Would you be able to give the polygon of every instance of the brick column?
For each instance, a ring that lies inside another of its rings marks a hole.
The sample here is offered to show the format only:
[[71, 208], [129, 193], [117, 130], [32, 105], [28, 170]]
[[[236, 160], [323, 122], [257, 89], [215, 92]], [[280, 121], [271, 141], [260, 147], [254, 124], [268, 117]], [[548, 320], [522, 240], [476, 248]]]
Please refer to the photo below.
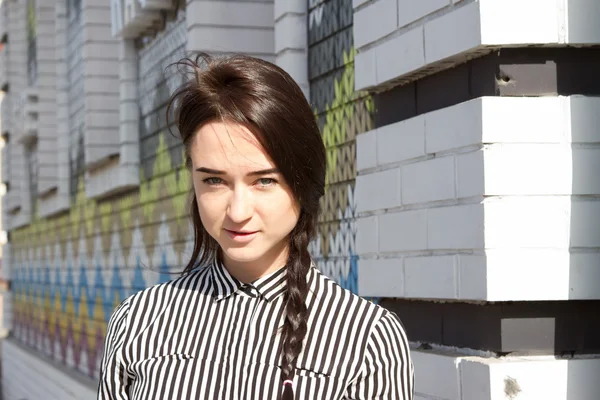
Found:
[[308, 4], [306, 0], [275, 0], [275, 43], [276, 63], [292, 76], [302, 89], [308, 99], [309, 97], [308, 66], [307, 34], [308, 30], [307, 24], [308, 20], [307, 13]]
[[38, 136], [38, 143], [37, 147], [39, 164], [38, 190], [37, 197], [47, 195], [58, 189], [58, 170], [57, 121], [56, 66], [56, 40], [55, 36], [57, 32], [55, 24], [57, 23], [55, 5], [55, 1], [37, 2], [37, 51], [38, 79], [37, 84], [39, 103]]
[[[375, 129], [357, 137], [357, 250], [359, 254], [359, 294], [383, 298], [381, 304], [398, 312], [413, 342], [417, 381], [416, 393], [424, 398], [485, 400], [507, 395], [563, 399], [594, 398], [600, 389], [599, 382], [578, 377], [600, 374], [600, 324], [596, 315], [600, 305], [600, 208], [595, 198], [600, 195], [598, 134], [600, 51], [590, 46], [600, 43], [600, 30], [594, 21], [600, 18], [600, 5], [593, 2], [497, 1], [464, 1], [354, 0], [355, 73], [355, 87], [372, 91], [375, 107]], [[554, 355], [576, 356], [565, 360], [553, 359]]]
[[263, 2], [230, 1], [220, 0], [207, 2], [202, 0], [189, 0], [186, 7], [186, 18], [188, 29], [188, 51], [203, 51], [214, 54], [225, 53], [245, 53], [266, 59], [270, 61], [275, 61], [274, 11], [272, 0]]

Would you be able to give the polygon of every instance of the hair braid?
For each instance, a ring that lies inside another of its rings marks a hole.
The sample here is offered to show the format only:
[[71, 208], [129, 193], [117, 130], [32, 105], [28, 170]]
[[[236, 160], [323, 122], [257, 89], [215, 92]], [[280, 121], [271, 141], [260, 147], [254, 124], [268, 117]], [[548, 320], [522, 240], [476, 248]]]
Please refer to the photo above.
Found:
[[[311, 238], [311, 223], [305, 220], [298, 224], [297, 228], [290, 238], [290, 245], [287, 270], [287, 284], [285, 316], [285, 320], [282, 330], [283, 339], [282, 352], [282, 380], [294, 380], [294, 365], [303, 347], [303, 341], [307, 332], [307, 326], [308, 312], [306, 304], [306, 299], [308, 291], [307, 276], [311, 263], [311, 259], [308, 249], [309, 242]], [[285, 385], [282, 400], [291, 400], [295, 397], [291, 385]]]

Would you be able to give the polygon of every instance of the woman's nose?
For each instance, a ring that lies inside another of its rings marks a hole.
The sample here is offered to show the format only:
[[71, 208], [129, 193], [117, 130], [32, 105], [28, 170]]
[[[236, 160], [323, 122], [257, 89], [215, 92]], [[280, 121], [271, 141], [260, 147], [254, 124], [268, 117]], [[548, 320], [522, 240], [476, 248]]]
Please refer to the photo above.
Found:
[[253, 210], [252, 197], [247, 188], [238, 187], [233, 189], [228, 207], [227, 213], [230, 220], [235, 223], [240, 223], [252, 218]]

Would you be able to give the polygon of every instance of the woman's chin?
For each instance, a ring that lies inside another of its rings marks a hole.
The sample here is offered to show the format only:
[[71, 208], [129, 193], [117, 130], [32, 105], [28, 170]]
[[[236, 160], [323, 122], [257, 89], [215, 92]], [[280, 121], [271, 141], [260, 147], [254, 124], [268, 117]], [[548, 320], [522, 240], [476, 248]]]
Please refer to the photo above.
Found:
[[259, 252], [252, 248], [248, 248], [249, 246], [243, 247], [230, 247], [226, 248], [222, 247], [223, 253], [226, 259], [238, 263], [246, 263], [253, 262], [261, 258], [266, 253], [262, 252]]

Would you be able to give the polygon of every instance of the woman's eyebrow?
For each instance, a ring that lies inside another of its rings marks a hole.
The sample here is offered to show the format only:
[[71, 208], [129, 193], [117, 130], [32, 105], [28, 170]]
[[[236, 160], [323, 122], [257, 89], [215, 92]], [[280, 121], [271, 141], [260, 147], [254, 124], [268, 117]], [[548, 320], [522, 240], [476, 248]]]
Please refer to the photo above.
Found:
[[204, 167], [200, 167], [196, 169], [196, 171], [201, 172], [203, 172], [208, 174], [223, 175], [227, 173], [224, 171], [216, 170]]
[[270, 168], [272, 169], [269, 169], [253, 171], [247, 174], [248, 176], [252, 176], [263, 175], [279, 173], [279, 170], [275, 168]]
[[[247, 175], [250, 176], [255, 176], [279, 173], [279, 170], [276, 168], [270, 168], [272, 169], [268, 169], [253, 171], [248, 173]], [[197, 171], [209, 174], [220, 175], [225, 175], [226, 173], [225, 171], [217, 170], [209, 168], [204, 167], [200, 167], [195, 170]]]

